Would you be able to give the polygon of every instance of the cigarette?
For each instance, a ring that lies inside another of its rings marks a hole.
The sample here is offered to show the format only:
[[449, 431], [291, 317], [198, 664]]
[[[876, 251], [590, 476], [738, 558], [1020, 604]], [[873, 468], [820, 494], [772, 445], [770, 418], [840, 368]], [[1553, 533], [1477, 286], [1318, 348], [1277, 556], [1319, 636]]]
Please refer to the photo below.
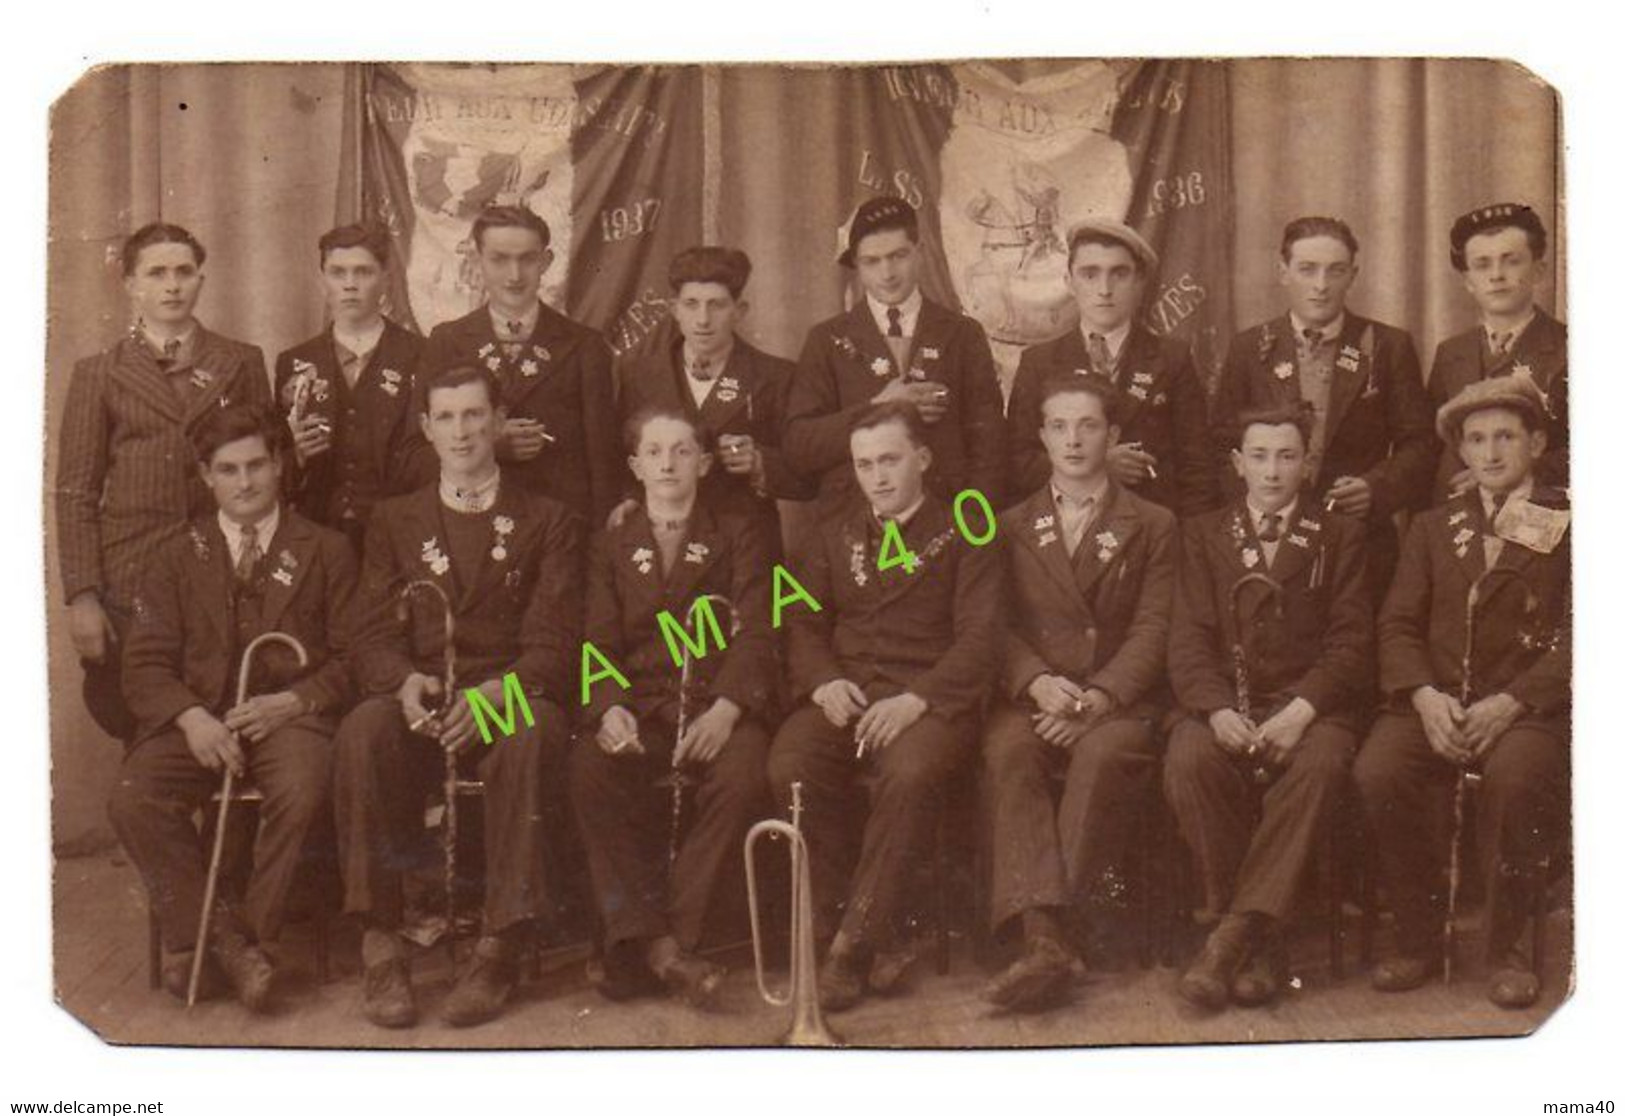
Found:
[[543, 441], [550, 443], [555, 443], [556, 439], [552, 436], [544, 431], [540, 435]]
[[1336, 503], [1335, 498], [1328, 496], [1325, 503], [1326, 510], [1329, 512], [1335, 511]]
[[1080, 715], [1083, 711], [1083, 704], [1081, 699], [1074, 699], [1074, 712]]
[[436, 713], [430, 712], [409, 724], [409, 730], [416, 733], [422, 732], [436, 720]]
[[1150, 479], [1158, 479], [1158, 475], [1154, 466], [1152, 465], [1147, 465], [1147, 472]]
[[943, 388], [933, 390], [933, 398], [940, 400], [945, 399], [948, 395], [947, 389]]
[[611, 747], [611, 753], [618, 754], [638, 741], [636, 736], [629, 736], [613, 743]]

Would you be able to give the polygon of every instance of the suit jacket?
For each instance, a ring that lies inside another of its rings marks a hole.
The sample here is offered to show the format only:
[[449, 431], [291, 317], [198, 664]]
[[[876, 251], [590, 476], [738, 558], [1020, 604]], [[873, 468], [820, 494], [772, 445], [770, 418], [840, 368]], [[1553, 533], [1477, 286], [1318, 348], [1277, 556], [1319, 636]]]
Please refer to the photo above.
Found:
[[[737, 337], [726, 364], [702, 407], [696, 407], [682, 369], [680, 349], [682, 337], [674, 322], [667, 317], [641, 345], [621, 359], [618, 365], [619, 403], [618, 431], [641, 409], [651, 407], [675, 409], [699, 424], [713, 441], [722, 434], [749, 435], [764, 458], [765, 493], [757, 494], [748, 478], [727, 473], [719, 459], [701, 482], [702, 499], [719, 511], [757, 516], [764, 529], [774, 533], [769, 541], [776, 551], [779, 522], [775, 499], [804, 500], [814, 495], [814, 488], [789, 468], [782, 445], [787, 403], [795, 368], [791, 362], [769, 355]], [[623, 466], [623, 491], [637, 499], [641, 489]]]
[[933, 712], [950, 719], [976, 713], [996, 666], [1001, 643], [1001, 559], [995, 546], [974, 547], [959, 534], [947, 503], [930, 495], [900, 533], [919, 565], [911, 575], [899, 564], [877, 569], [882, 532], [869, 507], [860, 498], [828, 512], [790, 570], [821, 607], [816, 613], [801, 601], [785, 605], [792, 697], [801, 701], [827, 681], [845, 677], [862, 688], [871, 702], [908, 690], [927, 701]]
[[[1483, 539], [1487, 523], [1477, 487], [1415, 517], [1406, 536], [1395, 581], [1383, 605], [1378, 624], [1381, 686], [1388, 697], [1402, 702], [1418, 686], [1432, 685], [1453, 696], [1460, 696], [1469, 585], [1485, 571]], [[1482, 584], [1475, 622], [1472, 701], [1497, 692], [1510, 693], [1542, 719], [1566, 716], [1570, 701], [1570, 538], [1566, 531], [1553, 553], [1543, 554], [1506, 540], [1495, 568], [1511, 571]], [[1531, 502], [1548, 508], [1567, 508], [1566, 500], [1559, 489], [1536, 489]], [[1534, 596], [1532, 612], [1528, 594], [1512, 575], [1525, 579]]]
[[1176, 700], [1188, 712], [1205, 717], [1218, 710], [1238, 707], [1233, 652], [1239, 630], [1230, 608], [1232, 588], [1243, 575], [1265, 573], [1283, 586], [1278, 615], [1264, 586], [1245, 586], [1239, 594], [1239, 617], [1254, 719], [1261, 720], [1300, 695], [1314, 706], [1318, 716], [1357, 720], [1370, 700], [1373, 681], [1373, 612], [1365, 576], [1366, 534], [1359, 520], [1334, 514], [1306, 514], [1302, 497], [1285, 527], [1272, 566], [1268, 568], [1244, 501], [1184, 523], [1167, 665]]
[[192, 373], [203, 386], [185, 402], [173, 389], [147, 343], [129, 336], [99, 355], [80, 361], [74, 368], [64, 407], [56, 492], [61, 572], [67, 600], [88, 589], [122, 610], [130, 607], [148, 560], [164, 541], [181, 533], [190, 516], [214, 511], [213, 500], [199, 479], [188, 431], [211, 408], [241, 403], [270, 404], [270, 389], [263, 356], [259, 349], [197, 327]]
[[[830, 507], [858, 492], [850, 463], [849, 423], [899, 372], [865, 299], [850, 311], [815, 325], [808, 335], [791, 389], [784, 447], [791, 468], [816, 481], [820, 498]], [[931, 491], [950, 500], [965, 488], [979, 489], [993, 507], [999, 506], [1004, 489], [1005, 442], [1003, 398], [986, 334], [977, 322], [927, 299], [922, 304], [912, 341], [910, 378], [941, 383], [949, 390], [948, 411], [940, 421], [927, 427], [927, 440], [934, 458], [926, 483]]]
[[[1425, 507], [1436, 453], [1436, 439], [1414, 345], [1407, 332], [1347, 312], [1341, 335], [1331, 343], [1355, 365], [1352, 371], [1341, 363], [1333, 369], [1326, 429], [1326, 444], [1313, 492], [1303, 494], [1317, 503], [1335, 477], [1346, 475], [1363, 477], [1372, 487], [1372, 507], [1366, 522], [1381, 531], [1395, 511]], [[1213, 408], [1214, 466], [1229, 495], [1240, 497], [1240, 485], [1229, 463], [1239, 414], [1247, 408], [1299, 402], [1302, 394], [1296, 364], [1296, 342], [1288, 315], [1238, 333], [1229, 348]]]
[[147, 567], [127, 637], [122, 680], [126, 700], [138, 723], [137, 743], [167, 728], [186, 709], [200, 705], [218, 717], [235, 704], [240, 657], [250, 639], [266, 631], [283, 631], [301, 642], [310, 661], [301, 669], [292, 651], [278, 644], [257, 651], [250, 677], [249, 696], [288, 689], [309, 703], [315, 713], [334, 720], [346, 710], [352, 696], [347, 664], [351, 600], [357, 579], [356, 561], [345, 537], [284, 508], [276, 534], [265, 549], [260, 569], [259, 624], [246, 628], [239, 626], [230, 551], [215, 514], [197, 517], [155, 551]]
[[[369, 524], [361, 580], [362, 632], [355, 657], [357, 678], [365, 693], [392, 693], [413, 672], [443, 675], [444, 621], [440, 602], [425, 591], [414, 594], [404, 620], [398, 603], [401, 590], [412, 581], [426, 579], [440, 586], [453, 604], [458, 689], [516, 673], [527, 694], [540, 695], [567, 708], [579, 701], [582, 531], [580, 517], [563, 505], [508, 481], [505, 470], [492, 513], [493, 540], [475, 570], [460, 568], [451, 558], [437, 483], [379, 504]], [[494, 524], [504, 515], [514, 528], [498, 546]], [[449, 559], [437, 572], [432, 551]]]
[[707, 656], [691, 660], [691, 712], [698, 715], [716, 697], [728, 697], [745, 712], [767, 722], [777, 660], [776, 636], [770, 626], [771, 566], [767, 542], [753, 517], [716, 513], [703, 500], [695, 505], [688, 535], [671, 570], [663, 574], [650, 520], [642, 507], [628, 515], [619, 526], [594, 536], [588, 570], [586, 636], [632, 683], [629, 692], [608, 681], [594, 684], [587, 721], [594, 726], [612, 705], [625, 705], [642, 721], [657, 715], [676, 721], [681, 671], [673, 662], [656, 616], [663, 610], [698, 636], [701, 630], [686, 623], [688, 609], [700, 595], [719, 594], [731, 600], [740, 631], [731, 636], [729, 611], [712, 604], [727, 647], [720, 651], [709, 641]]
[[[1187, 344], [1160, 339], [1138, 324], [1132, 327], [1119, 356], [1114, 382], [1120, 394], [1119, 424], [1122, 442], [1138, 442], [1159, 461], [1158, 475], [1135, 486], [1135, 493], [1186, 517], [1210, 510], [1220, 501], [1208, 454], [1207, 401]], [[1050, 477], [1050, 463], [1040, 437], [1042, 389], [1052, 375], [1070, 373], [1080, 375], [1095, 373], [1081, 331], [1074, 329], [1053, 340], [1030, 346], [1023, 351], [1013, 384], [1009, 408], [1009, 477], [1013, 495], [1021, 498], [1044, 489]]]
[[[623, 465], [615, 414], [611, 353], [601, 334], [543, 305], [526, 348], [512, 360], [498, 343], [489, 310], [484, 305], [461, 318], [435, 326], [424, 347], [418, 369], [418, 389], [426, 377], [455, 363], [483, 364], [498, 375], [508, 415], [542, 421], [553, 441], [527, 462], [503, 461], [504, 476], [537, 494], [560, 501], [595, 526], [601, 524], [622, 493]], [[412, 433], [413, 482], [428, 483], [438, 476], [438, 462], [419, 429]]]
[[[1547, 451], [1537, 464], [1536, 476], [1542, 484], [1560, 487], [1568, 485], [1569, 396], [1566, 325], [1537, 307], [1535, 317], [1516, 339], [1509, 354], [1499, 357], [1490, 355], [1484, 330], [1481, 325], [1439, 343], [1426, 387], [1433, 413], [1463, 388], [1491, 376], [1508, 375], [1525, 368], [1546, 395], [1551, 424]], [[1465, 466], [1453, 447], [1442, 447], [1433, 489], [1433, 503], [1442, 503], [1449, 494], [1449, 480]]]
[[1176, 528], [1173, 513], [1112, 482], [1094, 523], [1088, 527], [1075, 556], [1068, 556], [1049, 485], [999, 517], [1006, 532], [1007, 578], [1011, 604], [1003, 678], [1006, 695], [1013, 701], [1026, 701], [1027, 688], [1037, 676], [1051, 672], [1108, 692], [1121, 708], [1132, 706], [1150, 694], [1164, 677], [1176, 560]]
[[280, 411], [290, 413], [295, 372], [311, 371], [316, 387], [306, 397], [305, 412], [325, 416], [332, 430], [331, 448], [295, 471], [292, 486], [294, 507], [313, 520], [334, 527], [349, 521], [362, 528], [378, 499], [411, 491], [414, 486], [408, 473], [410, 435], [418, 427], [418, 413], [413, 406], [411, 383], [423, 343], [422, 338], [386, 319], [383, 334], [351, 390], [338, 363], [332, 327], [278, 356], [275, 367], [275, 391]]

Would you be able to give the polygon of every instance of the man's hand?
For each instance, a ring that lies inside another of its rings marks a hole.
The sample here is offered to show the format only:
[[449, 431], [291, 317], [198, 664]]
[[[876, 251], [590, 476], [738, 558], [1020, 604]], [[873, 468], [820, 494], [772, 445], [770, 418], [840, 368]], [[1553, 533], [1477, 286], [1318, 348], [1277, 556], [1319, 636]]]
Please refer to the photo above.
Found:
[[504, 420], [498, 446], [499, 453], [508, 459], [521, 462], [533, 459], [550, 439], [544, 424], [536, 420], [523, 417], [511, 417]]
[[1154, 476], [1157, 463], [1156, 457], [1142, 448], [1139, 443], [1120, 443], [1108, 449], [1107, 466], [1111, 476], [1120, 483], [1132, 487]]
[[729, 698], [718, 697], [706, 711], [687, 725], [682, 739], [677, 742], [672, 761], [674, 766], [687, 762], [709, 764], [724, 749], [741, 715], [741, 709]]
[[863, 713], [857, 724], [855, 734], [860, 754], [869, 750], [878, 751], [887, 746], [922, 717], [927, 709], [927, 702], [913, 693], [904, 692], [892, 697], [875, 702]]
[[1364, 478], [1353, 476], [1341, 476], [1335, 479], [1327, 491], [1326, 497], [1330, 510], [1363, 519], [1369, 514], [1372, 504], [1372, 492], [1369, 484]]
[[90, 590], [75, 595], [69, 606], [70, 633], [76, 653], [83, 659], [92, 663], [102, 663], [117, 641], [116, 632], [96, 594]]
[[1290, 752], [1297, 746], [1305, 732], [1315, 719], [1316, 711], [1312, 704], [1301, 697], [1297, 697], [1258, 727], [1258, 735], [1263, 743], [1270, 762], [1277, 764], [1285, 763]]
[[890, 381], [883, 390], [873, 397], [872, 402], [906, 402], [912, 404], [920, 411], [922, 419], [929, 424], [939, 421], [948, 412], [948, 389], [943, 384], [927, 381], [918, 382], [897, 378]]
[[230, 729], [201, 706], [192, 706], [177, 716], [175, 723], [182, 732], [189, 750], [198, 763], [211, 772], [217, 772], [227, 766], [235, 776], [241, 777], [245, 771], [244, 757], [241, 748]]
[[306, 712], [305, 700], [289, 690], [276, 693], [252, 697], [227, 711], [223, 722], [228, 729], [256, 743]]
[[[468, 698], [463, 691], [451, 696], [448, 705], [441, 710], [438, 741], [445, 750], [458, 754], [464, 752], [477, 740], [483, 740], [479, 733]], [[483, 696], [495, 707], [502, 699], [503, 686], [501, 679], [492, 679], [472, 688]]]
[[1079, 716], [1083, 713], [1086, 693], [1085, 688], [1062, 676], [1054, 674], [1041, 674], [1029, 684], [1027, 692], [1042, 714], [1055, 718]]
[[756, 478], [765, 471], [765, 459], [750, 435], [724, 434], [718, 437], [718, 456], [725, 471], [730, 474]]
[[1472, 757], [1472, 752], [1461, 726], [1465, 720], [1465, 712], [1457, 699], [1431, 686], [1423, 686], [1412, 692], [1412, 703], [1421, 720], [1428, 743], [1434, 752], [1450, 762], [1459, 764], [1468, 762]]
[[639, 500], [629, 498], [622, 501], [611, 510], [606, 518], [605, 528], [609, 530], [618, 529], [628, 516], [640, 506]]
[[1059, 717], [1044, 713], [1038, 713], [1033, 716], [1033, 730], [1045, 743], [1058, 747], [1069, 748], [1079, 742], [1087, 735], [1089, 727], [1087, 723], [1069, 716]]
[[823, 712], [830, 724], [837, 728], [845, 728], [855, 718], [861, 715], [868, 703], [867, 697], [857, 685], [845, 679], [835, 679], [816, 688], [811, 695], [813, 701]]
[[1256, 726], [1234, 709], [1222, 709], [1211, 714], [1209, 718], [1210, 727], [1219, 746], [1232, 755], [1245, 756], [1254, 754], [1264, 743]]
[[1507, 693], [1496, 693], [1479, 700], [1466, 710], [1461, 732], [1473, 756], [1480, 755], [1493, 744], [1526, 712], [1526, 708], [1518, 699]]
[[431, 734], [437, 731], [430, 724], [434, 711], [440, 707], [444, 700], [443, 687], [439, 678], [413, 671], [402, 683], [397, 692], [397, 699], [401, 702], [403, 714], [408, 725], [415, 732], [422, 731]]
[[295, 423], [290, 421], [289, 427], [292, 434], [297, 463], [302, 466], [311, 459], [330, 449], [332, 440], [331, 429], [327, 419], [319, 414], [308, 414]]
[[610, 755], [632, 754], [643, 755], [645, 751], [638, 737], [638, 723], [632, 712], [619, 704], [607, 710], [601, 720], [595, 739], [601, 750]]
[[1449, 495], [1453, 497], [1472, 487], [1475, 482], [1472, 470], [1468, 467], [1464, 467], [1455, 473], [1448, 482]]

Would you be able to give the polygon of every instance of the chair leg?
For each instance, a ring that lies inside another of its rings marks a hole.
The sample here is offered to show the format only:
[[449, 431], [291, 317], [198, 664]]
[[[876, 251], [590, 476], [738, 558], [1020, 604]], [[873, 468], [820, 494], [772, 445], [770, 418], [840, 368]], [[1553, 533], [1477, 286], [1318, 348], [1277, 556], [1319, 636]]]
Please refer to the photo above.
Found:
[[148, 985], [150, 990], [158, 990], [161, 986], [162, 949], [161, 944], [161, 929], [156, 911], [149, 903], [148, 912]]

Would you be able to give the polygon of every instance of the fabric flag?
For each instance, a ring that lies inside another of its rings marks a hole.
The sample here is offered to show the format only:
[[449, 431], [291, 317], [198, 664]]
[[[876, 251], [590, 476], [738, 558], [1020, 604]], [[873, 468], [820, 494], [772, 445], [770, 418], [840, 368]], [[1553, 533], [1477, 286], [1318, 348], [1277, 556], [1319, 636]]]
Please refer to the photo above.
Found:
[[1066, 230], [1084, 216], [1107, 216], [1134, 225], [1158, 251], [1162, 267], [1142, 301], [1141, 320], [1153, 333], [1187, 339], [1211, 385], [1232, 323], [1226, 282], [1233, 229], [1226, 76], [1222, 64], [1197, 61], [1083, 61], [1035, 64], [976, 62], [947, 66], [881, 67], [849, 70], [848, 128], [858, 169], [849, 206], [871, 193], [900, 195], [919, 209], [924, 243], [922, 283], [928, 293], [976, 318], [989, 333], [1007, 390], [1022, 348], [1077, 327], [1077, 311], [1067, 283]]
[[617, 353], [641, 340], [666, 313], [665, 266], [674, 253], [700, 241], [700, 80], [698, 67], [582, 67], [562, 65], [372, 65], [364, 68], [361, 149], [362, 213], [390, 230], [394, 243], [388, 312], [422, 331], [473, 310], [485, 300], [470, 233], [476, 215], [490, 205], [520, 205], [538, 213], [549, 225], [554, 261], [543, 277], [541, 296], [549, 305], [604, 332]]

